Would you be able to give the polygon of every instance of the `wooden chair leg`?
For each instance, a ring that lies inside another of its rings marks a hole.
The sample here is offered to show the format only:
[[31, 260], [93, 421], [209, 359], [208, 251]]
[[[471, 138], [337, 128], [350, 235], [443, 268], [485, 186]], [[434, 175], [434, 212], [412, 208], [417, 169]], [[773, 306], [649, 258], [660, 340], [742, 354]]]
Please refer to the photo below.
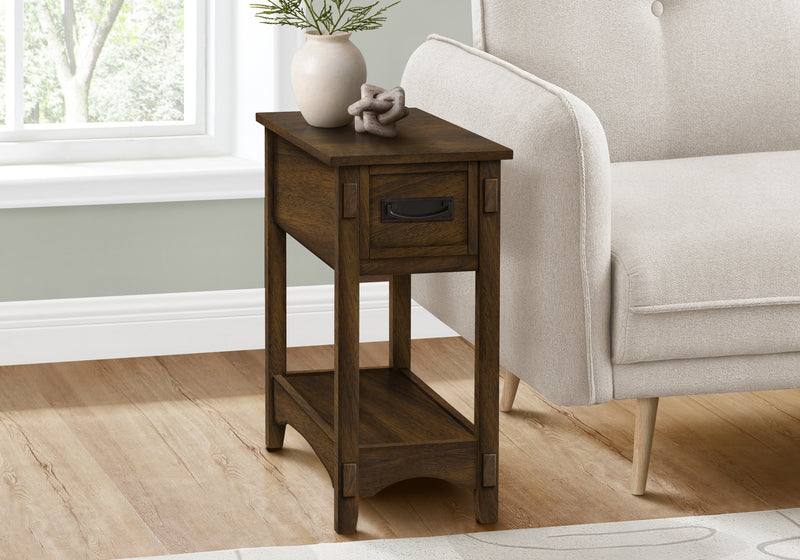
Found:
[[644, 495], [646, 486], [657, 410], [659, 400], [657, 397], [637, 399], [633, 456], [633, 472], [631, 489], [632, 495]]
[[500, 405], [500, 411], [505, 412], [511, 411], [515, 398], [520, 380], [516, 375], [507, 372], [504, 379], [503, 390]]

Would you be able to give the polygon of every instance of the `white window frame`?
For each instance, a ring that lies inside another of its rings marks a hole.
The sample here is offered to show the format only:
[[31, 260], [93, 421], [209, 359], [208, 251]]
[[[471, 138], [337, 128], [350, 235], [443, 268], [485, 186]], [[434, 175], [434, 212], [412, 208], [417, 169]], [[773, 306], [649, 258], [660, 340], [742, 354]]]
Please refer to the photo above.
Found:
[[22, 57], [12, 55], [23, 48], [23, 0], [0, 0], [6, 2], [6, 35], [9, 39], [6, 48], [6, 98], [11, 101], [5, 127], [0, 125], [0, 164], [65, 163], [69, 162], [217, 156], [231, 153], [232, 137], [230, 90], [233, 63], [232, 4], [229, 0], [187, 0], [186, 27], [195, 29], [197, 41], [187, 41], [185, 72], [186, 88], [185, 111], [187, 123], [151, 123], [119, 124], [94, 123], [77, 127], [66, 125], [28, 125], [22, 130], [24, 107], [13, 100], [23, 100]]

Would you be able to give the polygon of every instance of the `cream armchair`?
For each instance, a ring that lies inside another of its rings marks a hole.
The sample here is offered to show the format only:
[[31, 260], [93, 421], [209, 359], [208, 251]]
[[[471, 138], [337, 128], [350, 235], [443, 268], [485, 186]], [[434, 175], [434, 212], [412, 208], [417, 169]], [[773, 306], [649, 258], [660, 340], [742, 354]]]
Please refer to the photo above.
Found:
[[[800, 150], [800, 2], [701, 2], [617, 0], [599, 3], [558, 0], [473, 0], [474, 48], [434, 35], [411, 56], [402, 81], [410, 103], [513, 148], [516, 157], [502, 167], [501, 364], [558, 405], [587, 405], [615, 399], [637, 399], [632, 493], [644, 494], [658, 399], [663, 396], [800, 387]], [[415, 279], [414, 298], [467, 338], [473, 340], [473, 316], [466, 305], [474, 290], [470, 276], [436, 274]], [[505, 380], [502, 408], [511, 409], [519, 378]]]

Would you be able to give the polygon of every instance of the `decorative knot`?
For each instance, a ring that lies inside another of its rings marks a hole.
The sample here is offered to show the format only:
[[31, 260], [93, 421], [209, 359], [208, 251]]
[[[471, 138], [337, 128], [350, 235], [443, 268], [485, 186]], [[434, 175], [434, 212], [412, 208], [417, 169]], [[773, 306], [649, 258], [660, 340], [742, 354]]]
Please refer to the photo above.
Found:
[[405, 93], [402, 87], [398, 87], [388, 90], [364, 83], [361, 87], [361, 99], [349, 106], [348, 112], [355, 117], [355, 130], [360, 133], [364, 132], [383, 137], [392, 138], [397, 135], [396, 122], [407, 116], [408, 111], [405, 105]]

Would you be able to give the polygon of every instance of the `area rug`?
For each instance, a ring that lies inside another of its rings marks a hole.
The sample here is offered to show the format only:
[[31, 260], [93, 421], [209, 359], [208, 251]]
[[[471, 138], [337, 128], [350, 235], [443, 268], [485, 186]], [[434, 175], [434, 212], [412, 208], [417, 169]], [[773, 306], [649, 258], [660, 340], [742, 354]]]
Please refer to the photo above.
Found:
[[399, 560], [413, 559], [426, 560], [520, 560], [524, 559], [549, 560], [708, 560], [725, 559], [748, 560], [767, 559], [800, 560], [800, 508], [794, 509], [718, 515], [485, 532], [449, 536], [316, 544], [304, 546], [255, 548], [152, 557], [148, 560], [319, 560], [349, 560], [354, 559]]

